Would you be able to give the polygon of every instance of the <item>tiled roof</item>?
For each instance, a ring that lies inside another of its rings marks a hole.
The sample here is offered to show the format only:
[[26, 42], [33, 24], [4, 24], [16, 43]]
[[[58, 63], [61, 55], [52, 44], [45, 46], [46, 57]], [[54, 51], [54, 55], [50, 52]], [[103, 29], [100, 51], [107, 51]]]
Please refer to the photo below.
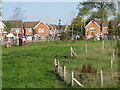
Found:
[[36, 25], [37, 25], [38, 22], [36, 21], [32, 22], [23, 22], [23, 27], [26, 28], [32, 28]]
[[120, 22], [117, 20], [111, 20], [112, 27], [113, 26], [117, 26]]
[[[120, 22], [117, 20], [111, 20], [112, 27], [113, 26], [117, 26]], [[108, 27], [109, 23], [109, 21], [106, 21], [103, 23], [103, 27]], [[95, 21], [100, 27], [101, 22], [102, 21]]]
[[4, 24], [8, 22], [12, 25], [12, 28], [22, 28], [22, 21], [20, 20], [4, 20], [2, 21]]
[[[103, 24], [103, 27], [108, 27], [109, 22], [107, 21], [106, 20]], [[95, 21], [100, 27], [101, 22], [102, 21]]]

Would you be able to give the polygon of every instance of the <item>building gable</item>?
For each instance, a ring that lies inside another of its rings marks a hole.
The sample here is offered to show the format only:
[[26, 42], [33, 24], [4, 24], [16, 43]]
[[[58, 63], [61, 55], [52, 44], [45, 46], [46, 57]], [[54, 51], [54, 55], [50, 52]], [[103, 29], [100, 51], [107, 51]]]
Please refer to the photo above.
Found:
[[5, 24], [1, 21], [0, 22], [0, 29], [4, 29]]
[[92, 22], [95, 23], [100, 29], [100, 27], [95, 21], [91, 20], [85, 27], [86, 29]]
[[41, 23], [47, 28], [49, 29], [49, 27], [42, 21], [40, 21], [36, 24], [38, 25], [35, 25], [34, 29], [38, 27]]

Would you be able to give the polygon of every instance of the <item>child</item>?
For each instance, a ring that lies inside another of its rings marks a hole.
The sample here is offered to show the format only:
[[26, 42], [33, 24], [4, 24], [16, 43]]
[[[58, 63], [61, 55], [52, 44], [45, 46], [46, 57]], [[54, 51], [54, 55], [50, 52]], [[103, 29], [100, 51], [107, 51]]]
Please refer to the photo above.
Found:
[[7, 43], [6, 41], [7, 45], [6, 47], [9, 48], [11, 47], [11, 42], [9, 37]]
[[26, 45], [25, 40], [25, 36], [23, 36], [22, 39], [22, 46], [25, 46]]

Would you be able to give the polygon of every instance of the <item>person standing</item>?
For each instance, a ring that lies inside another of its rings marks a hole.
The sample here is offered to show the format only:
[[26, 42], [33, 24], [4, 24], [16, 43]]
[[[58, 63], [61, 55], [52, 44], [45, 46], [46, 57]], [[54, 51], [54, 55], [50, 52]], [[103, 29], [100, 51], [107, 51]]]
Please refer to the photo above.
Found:
[[23, 35], [21, 33], [17, 36], [19, 36], [19, 46], [22, 46], [22, 39]]

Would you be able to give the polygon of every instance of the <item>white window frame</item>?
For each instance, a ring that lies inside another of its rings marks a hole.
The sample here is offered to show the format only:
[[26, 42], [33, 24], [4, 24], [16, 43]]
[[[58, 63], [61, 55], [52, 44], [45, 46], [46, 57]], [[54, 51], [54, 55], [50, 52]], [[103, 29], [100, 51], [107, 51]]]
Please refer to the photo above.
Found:
[[40, 33], [44, 33], [45, 32], [44, 28], [38, 28], [38, 32]]
[[95, 32], [95, 28], [93, 27], [92, 26], [89, 30], [89, 31], [94, 32]]

